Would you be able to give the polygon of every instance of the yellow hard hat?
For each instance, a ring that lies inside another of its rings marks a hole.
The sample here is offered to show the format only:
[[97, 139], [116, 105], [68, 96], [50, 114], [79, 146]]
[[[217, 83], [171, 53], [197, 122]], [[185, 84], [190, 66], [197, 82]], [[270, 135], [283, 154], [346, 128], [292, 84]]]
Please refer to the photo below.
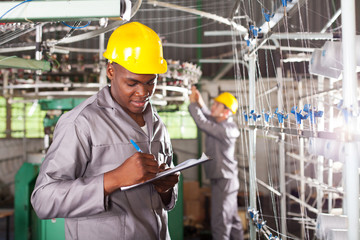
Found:
[[238, 108], [238, 104], [237, 100], [231, 93], [227, 92], [223, 92], [214, 99], [216, 101], [224, 104], [225, 106], [231, 110], [233, 114], [236, 114], [236, 112]]
[[162, 43], [158, 35], [150, 28], [138, 22], [131, 22], [120, 26], [112, 33], [109, 39], [106, 51], [102, 55], [109, 60], [117, 63], [131, 72], [138, 74], [159, 74], [167, 72], [167, 65], [166, 61], [163, 57]]

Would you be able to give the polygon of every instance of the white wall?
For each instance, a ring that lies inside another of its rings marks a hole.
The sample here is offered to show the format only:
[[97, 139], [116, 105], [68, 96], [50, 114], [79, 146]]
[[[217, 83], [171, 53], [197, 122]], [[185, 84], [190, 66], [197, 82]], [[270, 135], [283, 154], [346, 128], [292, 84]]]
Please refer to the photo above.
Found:
[[27, 155], [32, 155], [29, 153], [38, 153], [42, 151], [43, 145], [43, 139], [26, 139], [25, 141], [22, 139], [0, 139], [0, 194], [5, 192], [14, 195], [14, 182], [16, 173], [25, 161]]

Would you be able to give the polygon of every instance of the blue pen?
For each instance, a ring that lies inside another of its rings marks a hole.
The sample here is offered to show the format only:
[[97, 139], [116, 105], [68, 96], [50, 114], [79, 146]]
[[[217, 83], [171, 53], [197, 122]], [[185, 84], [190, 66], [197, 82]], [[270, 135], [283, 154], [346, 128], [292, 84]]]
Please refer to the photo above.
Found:
[[130, 140], [130, 141], [137, 151], [142, 153], [142, 151], [138, 145], [131, 139]]

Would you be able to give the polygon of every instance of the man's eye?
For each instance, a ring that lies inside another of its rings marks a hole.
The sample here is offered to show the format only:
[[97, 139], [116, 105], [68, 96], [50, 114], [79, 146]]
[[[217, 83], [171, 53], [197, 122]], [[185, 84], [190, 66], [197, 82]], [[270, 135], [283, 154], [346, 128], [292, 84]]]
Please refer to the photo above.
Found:
[[135, 85], [138, 83], [131, 83], [133, 84], [128, 83], [127, 85], [131, 87], [137, 86]]

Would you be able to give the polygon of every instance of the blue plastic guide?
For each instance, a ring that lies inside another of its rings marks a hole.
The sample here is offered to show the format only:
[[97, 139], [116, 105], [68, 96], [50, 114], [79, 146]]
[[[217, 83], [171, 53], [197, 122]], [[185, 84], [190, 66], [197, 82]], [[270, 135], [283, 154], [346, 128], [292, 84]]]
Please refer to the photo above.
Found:
[[131, 139], [130, 140], [130, 141], [137, 151], [142, 153], [142, 151], [138, 145]]

